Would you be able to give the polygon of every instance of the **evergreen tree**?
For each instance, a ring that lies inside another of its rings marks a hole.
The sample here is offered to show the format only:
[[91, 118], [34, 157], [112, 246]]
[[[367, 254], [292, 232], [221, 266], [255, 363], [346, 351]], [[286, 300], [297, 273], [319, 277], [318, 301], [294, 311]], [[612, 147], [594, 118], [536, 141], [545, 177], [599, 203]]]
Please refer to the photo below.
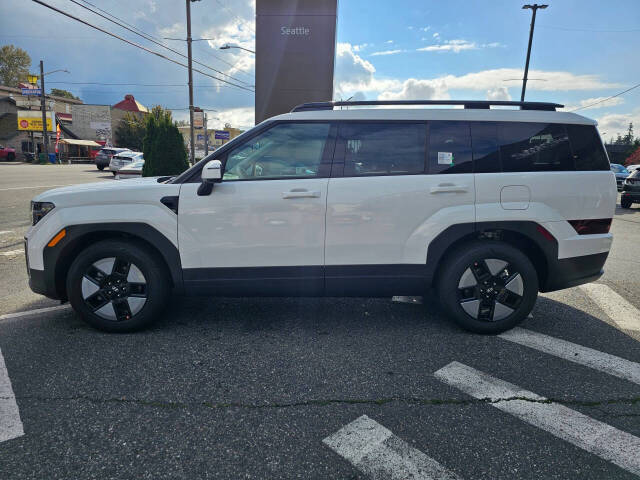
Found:
[[118, 146], [128, 148], [135, 151], [142, 151], [146, 129], [144, 120], [138, 118], [132, 114], [126, 113], [123, 119], [119, 123], [115, 133], [116, 141]]
[[156, 105], [146, 119], [146, 131], [143, 143], [143, 150], [145, 162], [143, 169], [143, 176], [148, 177], [153, 176], [176, 175], [182, 172], [188, 168], [187, 153], [182, 136], [172, 119], [171, 112]]

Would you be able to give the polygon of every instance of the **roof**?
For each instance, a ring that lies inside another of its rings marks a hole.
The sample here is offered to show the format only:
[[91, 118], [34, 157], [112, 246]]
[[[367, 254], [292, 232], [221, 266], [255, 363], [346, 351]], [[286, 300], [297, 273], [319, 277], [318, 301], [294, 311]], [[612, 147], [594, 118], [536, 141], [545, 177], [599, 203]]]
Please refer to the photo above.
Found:
[[425, 108], [404, 108], [400, 109], [380, 108], [351, 108], [353, 109], [303, 111], [283, 114], [271, 118], [266, 121], [281, 120], [378, 120], [411, 120], [415, 121], [436, 120], [481, 121], [505, 121], [582, 124], [597, 125], [596, 121], [577, 114], [568, 112], [507, 109], [471, 109], [453, 108], [447, 109]]
[[[58, 101], [74, 104], [83, 104], [82, 100], [52, 95], [45, 95], [45, 98], [49, 98]], [[0, 85], [0, 92], [15, 94], [22, 96], [22, 89], [18, 88], [10, 87], [4, 85]]]
[[147, 113], [150, 111], [143, 105], [135, 100], [134, 96], [130, 94], [127, 94], [122, 101], [112, 106], [114, 108], [127, 111]]
[[61, 139], [60, 142], [61, 143], [72, 145], [87, 146], [96, 146], [100, 147], [103, 146], [94, 141], [90, 140], [68, 139]]

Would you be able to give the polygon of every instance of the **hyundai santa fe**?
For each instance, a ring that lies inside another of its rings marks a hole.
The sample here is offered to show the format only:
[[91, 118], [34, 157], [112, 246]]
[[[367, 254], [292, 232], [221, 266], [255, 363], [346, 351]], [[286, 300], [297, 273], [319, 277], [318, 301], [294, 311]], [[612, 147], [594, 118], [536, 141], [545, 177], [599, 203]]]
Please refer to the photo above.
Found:
[[[447, 315], [465, 330], [494, 334], [515, 326], [530, 314], [539, 292], [554, 291], [599, 279], [613, 239], [609, 231], [616, 204], [616, 181], [594, 121], [576, 114], [556, 111], [560, 105], [534, 102], [395, 101], [391, 102], [327, 102], [307, 104], [265, 121], [230, 142], [175, 178], [145, 178], [121, 182], [76, 185], [47, 191], [32, 200], [32, 226], [25, 237], [30, 286], [35, 292], [70, 303], [79, 315], [96, 328], [117, 332], [145, 328], [161, 315], [171, 293], [217, 296], [420, 296], [433, 287]], [[361, 106], [392, 103], [398, 107], [333, 109], [337, 106]], [[431, 108], [402, 108], [405, 103], [421, 103]], [[492, 109], [493, 105], [517, 107]]]

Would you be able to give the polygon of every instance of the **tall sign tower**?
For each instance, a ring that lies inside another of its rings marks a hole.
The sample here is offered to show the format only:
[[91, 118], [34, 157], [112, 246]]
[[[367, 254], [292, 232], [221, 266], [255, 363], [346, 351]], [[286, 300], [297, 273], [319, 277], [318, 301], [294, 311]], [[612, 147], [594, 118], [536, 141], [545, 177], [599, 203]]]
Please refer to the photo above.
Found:
[[255, 122], [258, 123], [269, 117], [290, 111], [295, 106], [301, 103], [313, 101], [332, 101], [336, 34], [337, 0], [256, 0], [256, 65]]

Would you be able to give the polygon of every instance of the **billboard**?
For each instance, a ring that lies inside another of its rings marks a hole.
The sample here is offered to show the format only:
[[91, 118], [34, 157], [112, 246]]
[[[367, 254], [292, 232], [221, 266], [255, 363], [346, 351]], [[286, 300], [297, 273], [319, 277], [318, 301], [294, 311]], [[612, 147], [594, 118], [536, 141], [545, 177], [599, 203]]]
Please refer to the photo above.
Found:
[[227, 140], [231, 139], [230, 138], [230, 132], [228, 131], [220, 130], [216, 130], [214, 133], [214, 139]]
[[256, 0], [256, 67], [255, 122], [258, 123], [272, 116], [288, 112], [295, 106], [304, 102], [332, 100], [335, 51], [337, 0]]
[[193, 128], [198, 129], [202, 129], [204, 126], [204, 112], [200, 110], [201, 111], [194, 110], [193, 115]]
[[[17, 110], [17, 116], [18, 130], [25, 131], [37, 131], [42, 132], [43, 128], [42, 119], [42, 111]], [[55, 132], [56, 128], [55, 127], [54, 113], [48, 110], [47, 114], [46, 123], [47, 131]]]

